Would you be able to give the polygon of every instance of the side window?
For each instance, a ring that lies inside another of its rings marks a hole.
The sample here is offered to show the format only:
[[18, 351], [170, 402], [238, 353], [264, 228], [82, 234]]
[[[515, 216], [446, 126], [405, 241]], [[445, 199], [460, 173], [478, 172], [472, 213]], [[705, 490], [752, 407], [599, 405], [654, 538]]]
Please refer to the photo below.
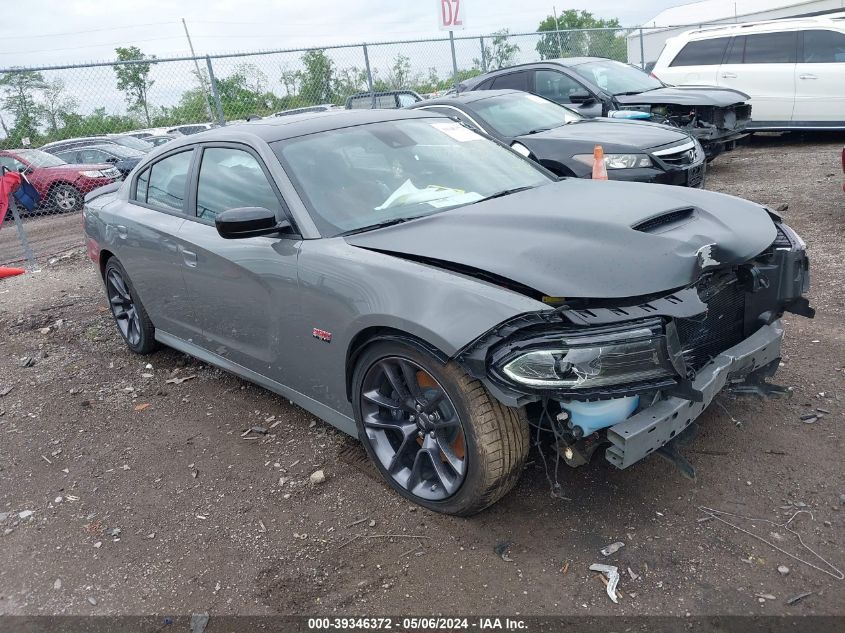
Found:
[[10, 156], [0, 156], [0, 165], [12, 171], [16, 171], [20, 168], [25, 166], [21, 162]]
[[791, 63], [796, 63], [797, 32], [783, 32], [779, 33], [751, 34], [746, 36], [744, 64]]
[[456, 118], [465, 125], [473, 129], [477, 130], [478, 126], [473, 123], [462, 111], [450, 107], [438, 106], [431, 106], [420, 109], [432, 111], [448, 116], [452, 118]]
[[244, 207], [263, 207], [278, 213], [281, 208], [278, 198], [266, 177], [258, 161], [248, 152], [231, 148], [206, 148], [203, 153], [199, 176], [197, 192], [197, 217], [212, 220], [220, 213], [230, 209]]
[[400, 108], [412, 105], [417, 102], [413, 95], [407, 94], [400, 94], [397, 95], [399, 106]]
[[153, 164], [144, 174], [149, 174], [146, 183], [146, 197], [142, 198], [139, 194], [141, 189], [140, 177], [136, 191], [136, 199], [152, 205], [183, 212], [186, 198], [188, 176], [192, 159], [193, 151], [190, 150], [169, 156]]
[[802, 62], [807, 63], [845, 63], [845, 34], [840, 32], [824, 30], [812, 30], [803, 32], [803, 51]]
[[528, 90], [528, 71], [523, 71], [503, 75], [495, 78], [492, 84], [492, 88], [496, 90], [507, 89], [526, 91]]
[[535, 88], [534, 92], [538, 95], [559, 103], [572, 103], [571, 99], [571, 95], [576, 94], [583, 94], [586, 90], [583, 85], [563, 73], [549, 70], [538, 70], [535, 74]]
[[77, 152], [73, 150], [64, 150], [66, 151], [55, 152], [54, 155], [68, 163], [74, 164], [75, 163], [79, 163], [77, 156]]
[[743, 63], [744, 52], [745, 48], [745, 41], [746, 37], [742, 36], [733, 37], [723, 64], [739, 64]]
[[671, 62], [670, 67], [687, 66], [712, 65], [720, 65], [726, 48], [730, 38], [725, 37], [695, 41], [688, 42]]
[[146, 202], [147, 198], [150, 172], [150, 168], [146, 168], [137, 178], [135, 195], [133, 199], [142, 202]]
[[84, 149], [78, 151], [79, 161], [82, 163], [90, 164], [91, 163], [101, 163], [106, 162], [108, 155], [104, 152], [100, 150], [90, 149]]

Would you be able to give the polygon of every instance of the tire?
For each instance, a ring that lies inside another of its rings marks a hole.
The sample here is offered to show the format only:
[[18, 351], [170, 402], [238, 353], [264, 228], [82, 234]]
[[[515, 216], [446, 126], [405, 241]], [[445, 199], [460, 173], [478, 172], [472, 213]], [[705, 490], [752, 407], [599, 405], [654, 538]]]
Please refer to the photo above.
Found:
[[108, 260], [104, 270], [104, 282], [111, 312], [120, 333], [130, 350], [138, 354], [145, 355], [154, 351], [158, 348], [158, 344], [154, 337], [155, 329], [134, 288], [125, 270], [117, 259], [113, 257]]
[[84, 196], [80, 191], [71, 185], [67, 184], [58, 184], [50, 191], [50, 198], [51, 204], [58, 212], [63, 213], [72, 212], [81, 210], [84, 202]]
[[[449, 515], [470, 516], [491, 505], [511, 490], [518, 480], [529, 449], [529, 430], [524, 410], [505, 407], [492, 397], [480, 381], [469, 377], [456, 363], [443, 364], [429, 354], [409, 344], [391, 341], [375, 343], [365, 349], [357, 361], [353, 375], [353, 405], [359, 436], [369, 456], [389, 485], [407, 499], [426, 508]], [[417, 395], [410, 394], [409, 380], [416, 381]], [[403, 403], [396, 381], [406, 396]], [[388, 371], [396, 380], [389, 380]]]

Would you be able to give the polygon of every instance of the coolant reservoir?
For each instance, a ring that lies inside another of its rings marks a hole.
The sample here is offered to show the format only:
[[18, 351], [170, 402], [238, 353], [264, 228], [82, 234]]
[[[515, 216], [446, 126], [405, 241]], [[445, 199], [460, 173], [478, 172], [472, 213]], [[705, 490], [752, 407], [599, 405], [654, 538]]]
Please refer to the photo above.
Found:
[[598, 430], [612, 426], [628, 418], [636, 409], [639, 403], [639, 395], [615, 399], [589, 402], [569, 401], [560, 403], [563, 410], [567, 411], [570, 417], [569, 426], [574, 430], [577, 426], [581, 429], [583, 438]]

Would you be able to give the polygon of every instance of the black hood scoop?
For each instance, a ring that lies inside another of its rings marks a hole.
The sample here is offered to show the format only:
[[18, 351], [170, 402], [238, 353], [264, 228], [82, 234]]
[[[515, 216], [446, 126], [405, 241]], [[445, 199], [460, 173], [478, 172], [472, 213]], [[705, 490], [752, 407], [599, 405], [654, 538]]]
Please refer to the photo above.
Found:
[[632, 228], [637, 231], [648, 233], [653, 233], [660, 232], [660, 229], [664, 229], [671, 225], [679, 224], [690, 220], [694, 217], [695, 209], [691, 207], [670, 211], [653, 217], [634, 225]]

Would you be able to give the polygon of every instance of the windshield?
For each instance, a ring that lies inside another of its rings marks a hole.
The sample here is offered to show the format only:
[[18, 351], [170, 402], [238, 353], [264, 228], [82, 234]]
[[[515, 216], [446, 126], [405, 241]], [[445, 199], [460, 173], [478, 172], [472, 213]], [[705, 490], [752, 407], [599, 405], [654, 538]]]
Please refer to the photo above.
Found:
[[535, 131], [545, 130], [562, 126], [569, 123], [582, 120], [582, 116], [569, 109], [535, 95], [521, 93], [493, 97], [474, 102], [470, 105], [480, 117], [501, 136], [512, 137], [523, 135]]
[[604, 91], [614, 95], [618, 95], [631, 93], [635, 94], [663, 87], [662, 83], [648, 74], [626, 64], [610, 60], [585, 63], [572, 67], [578, 74], [597, 85]]
[[551, 182], [547, 175], [505, 148], [461, 125], [444, 118], [390, 121], [333, 130], [277, 142], [271, 145], [303, 198], [321, 234], [331, 236], [395, 220], [416, 218], [472, 203], [505, 190], [538, 186]]
[[24, 149], [14, 151], [19, 157], [27, 162], [34, 167], [54, 167], [67, 164], [65, 161], [58, 157], [43, 151], [35, 149]]
[[127, 147], [143, 153], [149, 153], [154, 147], [151, 143], [131, 136], [117, 136], [110, 139], [121, 146]]

